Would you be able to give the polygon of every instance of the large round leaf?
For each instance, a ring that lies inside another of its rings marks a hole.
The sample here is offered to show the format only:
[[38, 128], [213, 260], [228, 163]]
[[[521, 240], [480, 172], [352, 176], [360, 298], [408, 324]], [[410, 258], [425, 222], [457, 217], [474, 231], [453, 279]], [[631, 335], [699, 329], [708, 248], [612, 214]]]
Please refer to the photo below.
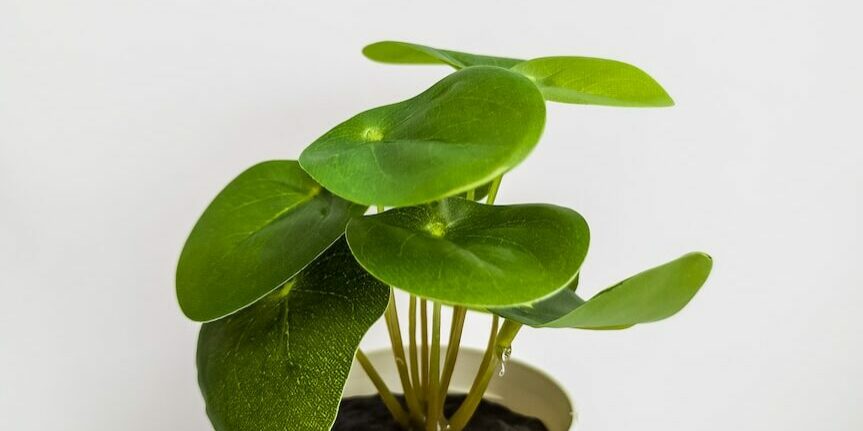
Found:
[[383, 41], [368, 45], [363, 50], [363, 54], [369, 59], [383, 63], [400, 64], [446, 64], [458, 69], [473, 66], [482, 65], [495, 66], [509, 68], [522, 61], [517, 59], [480, 55], [434, 48], [417, 44], [394, 41]]
[[304, 267], [342, 235], [349, 218], [363, 214], [366, 208], [341, 199], [326, 191], [303, 171], [296, 161], [269, 161], [251, 167], [236, 178], [215, 198], [194, 227], [181, 254], [176, 275], [177, 294], [181, 308], [189, 318], [200, 321], [217, 319], [251, 304], [283, 283]]
[[199, 382], [211, 421], [216, 431], [317, 431], [330, 429], [335, 417], [354, 354], [363, 335], [385, 310], [389, 296], [389, 289], [359, 268], [343, 240], [338, 242], [283, 287], [246, 309], [220, 320], [204, 324], [200, 332], [197, 356]]
[[633, 107], [662, 107], [674, 105], [673, 100], [655, 80], [639, 68], [619, 61], [586, 57], [546, 57], [529, 60], [516, 65], [511, 69], [530, 77], [541, 90], [546, 99], [554, 101], [567, 103]]
[[455, 72], [416, 97], [402, 102], [366, 111], [337, 126], [310, 145], [302, 154], [299, 161], [305, 170], [328, 189], [349, 200], [371, 205], [406, 206], [429, 202], [479, 187], [512, 168], [524, 159], [538, 142], [545, 121], [545, 104], [537, 88], [524, 76], [496, 67], [477, 66]]
[[704, 253], [690, 253], [675, 260], [633, 276], [603, 291], [586, 301], [578, 297], [572, 289], [564, 289], [552, 296], [531, 305], [491, 310], [504, 317], [536, 327], [560, 327], [591, 329], [623, 329], [637, 324], [662, 320], [675, 314], [685, 307], [704, 284], [712, 268], [712, 259]]
[[362, 266], [382, 281], [418, 296], [446, 303], [475, 307], [500, 306], [532, 302], [551, 294], [569, 283], [575, 278], [588, 249], [589, 233], [586, 222], [578, 213], [566, 208], [539, 204], [504, 206], [489, 206], [455, 197], [440, 202], [418, 207], [399, 208], [377, 215], [354, 219], [348, 225], [347, 238], [352, 251]]

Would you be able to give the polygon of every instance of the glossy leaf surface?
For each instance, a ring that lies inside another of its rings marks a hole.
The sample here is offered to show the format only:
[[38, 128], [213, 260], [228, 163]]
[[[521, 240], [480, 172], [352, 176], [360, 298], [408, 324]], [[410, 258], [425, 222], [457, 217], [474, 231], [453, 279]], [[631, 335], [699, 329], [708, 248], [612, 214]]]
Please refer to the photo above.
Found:
[[546, 299], [528, 306], [492, 310], [498, 315], [536, 327], [545, 327], [595, 329], [621, 329], [637, 324], [662, 320], [675, 314], [685, 307], [706, 281], [712, 267], [712, 259], [704, 253], [690, 253], [675, 260], [633, 276], [603, 291], [586, 301], [578, 297], [572, 289], [565, 289]]
[[363, 54], [369, 59], [383, 63], [398, 64], [444, 64], [449, 65], [457, 69], [461, 69], [466, 67], [482, 65], [509, 68], [522, 61], [517, 59], [471, 54], [462, 52], [439, 49], [417, 44], [393, 41], [383, 41], [368, 45], [363, 50]]
[[364, 271], [356, 263], [344, 241], [340, 240], [286, 285], [246, 309], [220, 320], [204, 324], [199, 337], [197, 360], [200, 385], [211, 421], [216, 431], [311, 431], [328, 430], [333, 423], [355, 352], [363, 335], [385, 310], [389, 297], [389, 289]]
[[674, 102], [664, 89], [649, 75], [637, 67], [617, 61], [590, 57], [545, 57], [529, 60], [516, 65], [511, 69], [529, 77], [541, 90], [546, 99], [566, 103], [616, 106], [627, 107], [659, 107], [672, 106]]
[[363, 214], [366, 208], [341, 199], [326, 191], [303, 171], [296, 161], [269, 161], [251, 167], [226, 186], [208, 207], [191, 232], [180, 257], [176, 277], [178, 300], [185, 314], [193, 320], [207, 321], [223, 317], [256, 301], [292, 277], [341, 236], [350, 217]]
[[551, 294], [570, 283], [575, 277], [588, 249], [589, 235], [587, 224], [579, 214], [567, 208], [540, 204], [501, 206], [490, 206], [452, 197], [444, 201], [419, 207], [399, 208], [377, 215], [354, 219], [348, 225], [347, 238], [352, 251], [361, 265], [378, 278], [393, 286], [421, 297], [446, 303], [475, 307], [500, 306], [532, 302]]
[[300, 157], [302, 167], [329, 190], [349, 200], [369, 205], [406, 206], [429, 202], [479, 187], [507, 171], [526, 158], [538, 141], [544, 125], [545, 107], [541, 94], [529, 80], [518, 74], [494, 67], [473, 67], [452, 74], [412, 99], [364, 112], [337, 126], [309, 146]]

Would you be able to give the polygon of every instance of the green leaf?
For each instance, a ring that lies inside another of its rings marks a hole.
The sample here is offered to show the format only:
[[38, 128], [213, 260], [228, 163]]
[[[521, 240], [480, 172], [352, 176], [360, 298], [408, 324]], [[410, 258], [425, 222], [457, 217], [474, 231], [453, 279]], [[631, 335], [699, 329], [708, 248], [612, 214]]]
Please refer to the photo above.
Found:
[[516, 65], [511, 69], [529, 77], [540, 89], [547, 100], [567, 103], [601, 105], [628, 107], [664, 107], [674, 105], [673, 100], [659, 84], [645, 72], [634, 66], [613, 60], [585, 57], [545, 57], [529, 60]]
[[383, 41], [366, 46], [363, 51], [365, 56], [375, 61], [393, 64], [446, 64], [458, 69], [480, 65], [494, 66], [511, 69], [530, 77], [540, 89], [547, 100], [568, 103], [631, 107], [665, 107], [675, 104], [667, 92], [649, 75], [637, 67], [618, 61], [597, 58], [568, 56], [543, 57], [525, 61], [518, 59], [477, 55], [462, 52], [439, 49], [423, 45], [393, 41]]
[[548, 298], [531, 305], [493, 310], [498, 315], [536, 327], [543, 327], [595, 329], [622, 329], [638, 324], [662, 320], [679, 312], [694, 296], [705, 282], [712, 268], [712, 259], [704, 253], [690, 253], [677, 259], [629, 278], [603, 291], [586, 302], [578, 297], [572, 289], [565, 289]]
[[382, 281], [418, 296], [446, 303], [478, 308], [502, 306], [532, 302], [549, 295], [570, 283], [576, 275], [588, 249], [589, 231], [586, 222], [578, 213], [566, 208], [540, 204], [501, 206], [484, 205], [459, 198], [449, 199], [420, 207], [398, 208], [377, 215], [354, 219], [347, 226], [347, 239], [353, 253], [364, 268]]
[[330, 429], [335, 417], [354, 355], [364, 334], [385, 310], [389, 297], [389, 289], [362, 270], [357, 264], [342, 239], [286, 285], [250, 307], [223, 319], [204, 324], [200, 332], [197, 356], [199, 382], [211, 421], [216, 431], [317, 431]]
[[368, 45], [363, 50], [363, 54], [369, 59], [383, 63], [398, 64], [446, 64], [458, 69], [481, 65], [509, 68], [522, 61], [517, 59], [470, 54], [462, 52], [439, 49], [417, 44], [393, 41], [383, 41]]
[[295, 161], [269, 161], [251, 167], [226, 186], [208, 207], [191, 232], [180, 257], [176, 277], [177, 294], [180, 305], [186, 315], [193, 320], [206, 321], [222, 317], [249, 305], [273, 290], [296, 274], [342, 235], [349, 218], [363, 214], [366, 208], [343, 200], [326, 191], [306, 174]]
[[545, 121], [545, 104], [537, 88], [524, 76], [496, 67], [477, 66], [455, 72], [412, 99], [366, 111], [337, 126], [310, 145], [300, 156], [300, 164], [314, 178], [334, 193], [352, 201], [369, 205], [408, 206], [434, 201], [478, 187], [511, 169], [524, 159], [538, 142]]
[[550, 322], [566, 314], [586, 302], [575, 293], [579, 278], [577, 276], [570, 284], [552, 295], [531, 304], [522, 305], [511, 307], [489, 309], [488, 311], [506, 318], [512, 320], [535, 327], [541, 327]]

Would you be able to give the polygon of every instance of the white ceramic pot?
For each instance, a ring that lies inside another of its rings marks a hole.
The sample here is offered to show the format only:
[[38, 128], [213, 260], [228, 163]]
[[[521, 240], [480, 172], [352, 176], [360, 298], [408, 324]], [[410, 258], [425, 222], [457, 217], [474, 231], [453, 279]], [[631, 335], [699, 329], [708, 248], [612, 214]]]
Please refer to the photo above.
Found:
[[[503, 405], [512, 410], [521, 414], [538, 418], [545, 424], [549, 431], [571, 431], [575, 429], [576, 414], [567, 394], [552, 378], [540, 371], [516, 360], [510, 360], [506, 363], [504, 376], [495, 375], [489, 385], [485, 398]], [[466, 393], [470, 387], [483, 356], [482, 352], [476, 349], [462, 348], [458, 357], [450, 388], [450, 393]], [[386, 349], [367, 352], [367, 356], [391, 390], [400, 393], [400, 382], [391, 350]], [[375, 394], [376, 390], [356, 360], [352, 367], [344, 392], [344, 397]], [[442, 356], [446, 349], [442, 347]]]

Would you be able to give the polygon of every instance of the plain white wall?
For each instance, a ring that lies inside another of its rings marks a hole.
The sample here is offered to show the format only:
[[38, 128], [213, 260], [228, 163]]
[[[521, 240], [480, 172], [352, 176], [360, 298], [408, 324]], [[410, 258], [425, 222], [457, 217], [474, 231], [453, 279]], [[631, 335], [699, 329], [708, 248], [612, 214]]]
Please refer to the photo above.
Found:
[[[861, 76], [859, 8], [850, 0], [693, 0], [341, 2], [272, 0], [0, 0], [0, 430], [210, 430], [197, 387], [193, 359], [197, 325], [184, 319], [174, 301], [173, 270], [186, 233], [214, 194], [244, 168], [265, 159], [292, 158], [331, 126], [364, 109], [407, 98], [449, 73], [447, 68], [383, 66], [361, 57], [362, 45], [386, 38], [475, 52], [523, 57], [566, 54], [608, 57], [637, 64], [659, 79], [679, 104], [670, 110], [633, 110], [550, 104], [544, 140], [529, 159], [505, 178], [499, 202], [551, 202], [577, 208], [592, 225], [593, 245], [581, 279], [584, 292], [592, 293], [621, 278], [691, 250], [709, 251], [716, 259], [715, 274], [689, 308], [671, 320], [622, 332], [523, 331], [513, 354], [558, 376], [580, 407], [582, 430], [863, 430], [863, 328], [861, 276]], [[481, 345], [487, 329], [482, 317], [471, 317], [468, 344]], [[377, 326], [364, 344], [382, 347], [386, 332]]]

